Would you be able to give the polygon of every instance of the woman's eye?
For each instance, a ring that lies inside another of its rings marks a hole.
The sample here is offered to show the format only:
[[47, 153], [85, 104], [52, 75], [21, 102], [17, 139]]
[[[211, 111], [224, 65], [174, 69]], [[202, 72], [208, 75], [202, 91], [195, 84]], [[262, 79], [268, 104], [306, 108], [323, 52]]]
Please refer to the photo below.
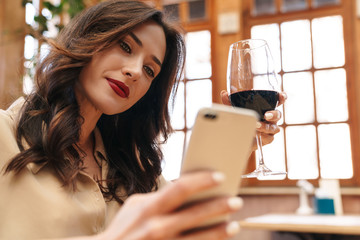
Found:
[[153, 78], [155, 75], [154, 71], [149, 67], [148, 66], [144, 66], [144, 69], [147, 74], [151, 77]]
[[130, 54], [131, 53], [131, 49], [129, 45], [125, 42], [124, 41], [120, 41], [120, 47], [126, 52]]

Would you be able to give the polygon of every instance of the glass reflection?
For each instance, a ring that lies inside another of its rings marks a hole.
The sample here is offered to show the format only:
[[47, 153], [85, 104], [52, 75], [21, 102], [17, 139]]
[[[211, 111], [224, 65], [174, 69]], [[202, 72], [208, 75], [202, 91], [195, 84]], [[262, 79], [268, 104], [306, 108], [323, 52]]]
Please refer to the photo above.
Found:
[[254, 3], [253, 15], [257, 15], [272, 14], [276, 13], [276, 9], [275, 2], [274, 0], [255, 0]]
[[205, 0], [196, 0], [194, 1], [190, 1], [189, 4], [189, 15], [190, 21], [197, 20], [205, 19], [206, 17], [206, 7]]
[[295, 11], [303, 10], [308, 8], [307, 1], [305, 0], [283, 0], [282, 3], [282, 12], [286, 12]]
[[340, 4], [340, 0], [312, 0], [312, 6], [316, 8], [318, 7], [322, 7], [327, 6], [336, 5]]

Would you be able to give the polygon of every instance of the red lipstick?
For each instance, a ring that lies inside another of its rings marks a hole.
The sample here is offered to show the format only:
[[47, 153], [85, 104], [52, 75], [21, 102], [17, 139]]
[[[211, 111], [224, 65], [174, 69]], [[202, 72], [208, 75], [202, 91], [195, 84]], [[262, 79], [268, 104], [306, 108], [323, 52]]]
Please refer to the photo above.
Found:
[[123, 83], [117, 80], [109, 78], [106, 78], [110, 86], [116, 94], [123, 98], [127, 98], [129, 95], [129, 88]]

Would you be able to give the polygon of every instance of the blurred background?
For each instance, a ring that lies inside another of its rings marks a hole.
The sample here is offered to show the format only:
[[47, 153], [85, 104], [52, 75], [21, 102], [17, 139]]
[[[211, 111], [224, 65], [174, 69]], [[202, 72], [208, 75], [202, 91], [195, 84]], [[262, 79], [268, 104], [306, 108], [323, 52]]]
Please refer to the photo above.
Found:
[[[289, 99], [279, 109], [284, 115], [280, 122], [281, 132], [277, 134], [274, 142], [264, 148], [266, 163], [272, 170], [287, 171], [288, 175], [284, 178], [261, 181], [256, 179], [244, 180], [239, 188], [239, 194], [244, 198], [246, 207], [236, 216], [240, 219], [270, 212], [293, 212], [299, 206], [297, 180], [305, 179], [317, 187], [319, 179], [339, 179], [341, 189], [344, 212], [351, 214], [360, 214], [360, 62], [360, 1], [352, 0], [152, 0], [147, 3], [165, 11], [172, 20], [178, 22], [184, 30], [187, 49], [187, 55], [185, 72], [172, 109], [172, 123], [176, 131], [163, 147], [165, 155], [164, 164], [164, 177], [169, 180], [178, 178], [183, 153], [190, 135], [196, 114], [199, 108], [220, 102], [220, 90], [226, 90], [226, 75], [228, 51], [230, 44], [242, 39], [253, 38], [264, 39], [268, 41], [283, 88]], [[34, 70], [37, 60], [47, 54], [48, 49], [41, 37], [54, 38], [63, 25], [81, 10], [99, 2], [95, 0], [0, 0], [0, 107], [4, 109], [21, 95], [27, 94], [32, 90]], [[271, 239], [271, 232], [259, 230], [246, 230], [241, 233], [241, 239]], [[248, 171], [253, 170], [255, 166], [255, 156], [250, 157]]]

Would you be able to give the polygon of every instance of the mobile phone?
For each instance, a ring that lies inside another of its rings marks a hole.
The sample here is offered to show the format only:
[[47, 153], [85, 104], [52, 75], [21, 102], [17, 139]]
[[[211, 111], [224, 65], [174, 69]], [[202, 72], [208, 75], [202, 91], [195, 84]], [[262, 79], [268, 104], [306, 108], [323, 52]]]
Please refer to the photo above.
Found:
[[191, 171], [208, 169], [223, 172], [226, 177], [224, 182], [216, 188], [209, 190], [195, 196], [188, 201], [195, 201], [207, 198], [225, 195], [236, 196], [242, 175], [246, 167], [256, 132], [256, 123], [259, 118], [258, 114], [253, 110], [238, 108], [217, 104], [213, 104], [213, 106], [200, 109], [196, 117], [189, 142], [186, 148], [181, 170], [181, 174]]

